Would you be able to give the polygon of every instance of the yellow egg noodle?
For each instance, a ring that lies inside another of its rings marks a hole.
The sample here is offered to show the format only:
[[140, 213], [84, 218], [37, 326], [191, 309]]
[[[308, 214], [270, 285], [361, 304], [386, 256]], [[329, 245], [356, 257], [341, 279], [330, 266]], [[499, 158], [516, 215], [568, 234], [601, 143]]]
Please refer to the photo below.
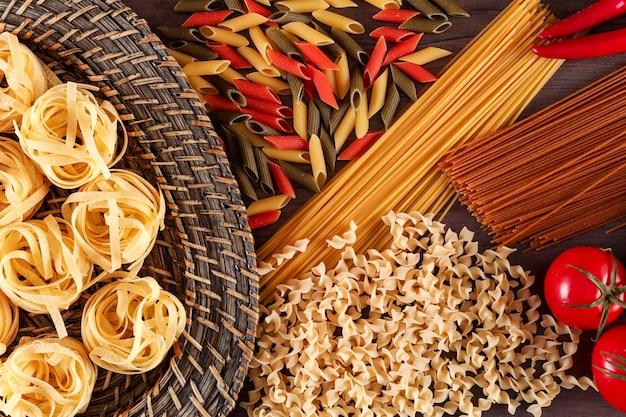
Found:
[[0, 227], [16, 222], [30, 219], [39, 209], [49, 190], [49, 182], [33, 161], [24, 154], [18, 142], [10, 138], [0, 136]]
[[126, 132], [122, 128], [122, 141], [119, 140], [118, 127], [123, 127], [119, 114], [111, 102], [97, 99], [91, 91], [97, 91], [97, 87], [69, 82], [57, 85], [49, 89], [35, 101], [33, 105], [25, 111], [21, 125], [15, 130], [24, 151], [41, 169], [53, 184], [61, 188], [72, 189], [80, 186], [102, 174], [106, 179], [110, 176], [109, 168], [117, 163], [123, 156], [129, 141]]
[[19, 308], [7, 298], [1, 290], [0, 293], [0, 356], [5, 354], [7, 346], [11, 344], [17, 335], [19, 328]]
[[44, 93], [48, 87], [48, 83], [45, 71], [36, 55], [26, 46], [19, 42], [16, 36], [8, 32], [1, 32], [0, 37], [0, 81], [7, 86], [0, 89], [0, 132], [14, 132], [14, 122], [20, 122], [23, 115], [36, 99]]
[[59, 336], [63, 337], [67, 335], [60, 312], [67, 309], [79, 298], [83, 291], [93, 283], [92, 278], [93, 265], [89, 262], [78, 244], [73, 228], [63, 219], [49, 215], [44, 219], [32, 219], [28, 221], [13, 224], [0, 228], [0, 289], [17, 306], [29, 312], [39, 314], [50, 314]]
[[120, 269], [123, 264], [129, 264], [128, 269], [134, 269], [140, 266], [153, 247], [159, 230], [164, 227], [165, 207], [164, 197], [161, 191], [136, 173], [121, 169], [112, 169], [108, 180], [101, 175], [90, 181], [68, 196], [61, 209], [63, 217], [75, 228], [77, 238], [89, 260], [108, 272]]
[[39, 338], [24, 337], [8, 357], [0, 369], [0, 412], [12, 417], [71, 417], [87, 409], [97, 378], [97, 368], [89, 359], [86, 349], [82, 343], [70, 337], [60, 338], [48, 336]]
[[329, 246], [341, 253], [340, 260], [334, 265], [320, 262], [303, 275], [280, 285], [272, 300], [262, 310], [257, 350], [249, 373], [254, 384], [246, 404], [249, 416], [337, 416], [456, 415], [479, 416], [495, 404], [505, 404], [512, 415], [522, 403], [536, 417], [563, 388], [593, 386], [589, 378], [577, 379], [567, 373], [578, 346], [579, 331], [569, 328], [538, 311], [542, 300], [530, 290], [535, 278], [508, 259], [513, 250], [505, 247], [480, 252], [473, 233], [466, 228], [457, 233], [433, 220], [434, 215], [390, 213], [383, 218], [392, 243], [382, 250], [370, 249], [359, 254], [355, 250], [357, 225], [353, 223], [346, 234], [328, 239]]
[[89, 351], [89, 356], [94, 363], [103, 368], [117, 373], [130, 374], [142, 373], [155, 368], [162, 362], [168, 351], [183, 332], [186, 322], [185, 308], [176, 296], [162, 289], [156, 280], [151, 277], [139, 278], [131, 274], [118, 272], [114, 275], [115, 280], [96, 291], [88, 300], [83, 311], [81, 326], [82, 339]]

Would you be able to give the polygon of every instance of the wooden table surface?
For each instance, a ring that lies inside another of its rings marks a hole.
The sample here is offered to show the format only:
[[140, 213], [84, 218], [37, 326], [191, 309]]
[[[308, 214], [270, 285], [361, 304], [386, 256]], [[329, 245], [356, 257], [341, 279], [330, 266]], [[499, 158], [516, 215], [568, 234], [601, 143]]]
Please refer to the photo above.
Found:
[[[601, 76], [626, 64], [626, 54], [596, 59], [567, 61], [526, 110], [522, 117], [532, 113], [597, 79]], [[539, 251], [518, 251], [510, 258], [535, 275], [538, 281], [537, 292], [541, 295], [541, 280], [549, 264], [556, 255], [566, 248], [579, 244], [585, 244], [611, 248], [619, 259], [626, 261], [626, 228], [607, 234], [604, 227], [551, 248]], [[471, 18], [453, 18], [453, 27], [446, 32], [438, 35], [425, 35], [420, 44], [437, 46], [456, 52], [468, 42], [501, 10], [508, 4], [508, 0], [457, 0], [471, 14]], [[606, 404], [595, 390], [572, 389], [562, 391], [552, 405], [544, 410], [543, 415], [547, 417], [596, 416], [615, 417], [623, 415]], [[162, 24], [179, 25], [189, 15], [173, 12], [174, 0], [127, 0], [126, 4], [131, 7], [150, 24], [158, 34], [157, 27]], [[489, 245], [488, 237], [465, 208], [457, 204], [443, 222], [457, 231], [464, 225], [475, 231], [484, 249]], [[593, 333], [585, 332], [582, 337], [579, 351], [575, 356], [574, 375], [590, 375], [590, 357]], [[545, 0], [556, 17], [564, 17], [589, 4], [594, 0], [573, 0], [567, 1]], [[374, 10], [365, 5], [356, 9], [346, 9], [350, 14], [368, 27], [374, 24], [371, 19]], [[289, 204], [283, 215], [287, 216], [303, 203], [309, 194], [304, 190], [297, 190], [298, 198]], [[258, 246], [264, 242], [281, 223], [254, 232]], [[603, 31], [625, 26], [626, 20], [624, 16], [596, 28], [595, 31]], [[508, 416], [505, 406], [495, 406], [483, 416]], [[245, 411], [237, 406], [231, 416], [245, 416]], [[444, 62], [431, 63], [428, 69], [436, 72]], [[521, 406], [515, 416], [530, 415]], [[366, 47], [372, 48], [373, 42], [365, 36]], [[623, 200], [614, 204], [626, 204]]]

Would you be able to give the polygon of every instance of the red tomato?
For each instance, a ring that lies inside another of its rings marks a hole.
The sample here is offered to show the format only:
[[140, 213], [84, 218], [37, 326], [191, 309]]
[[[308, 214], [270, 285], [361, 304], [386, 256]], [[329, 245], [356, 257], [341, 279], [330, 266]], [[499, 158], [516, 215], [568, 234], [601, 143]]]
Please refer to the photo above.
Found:
[[621, 411], [626, 412], [626, 403], [624, 395], [626, 391], [626, 324], [620, 324], [611, 328], [601, 335], [594, 347], [592, 354], [592, 371], [595, 383], [598, 390], [604, 399], [612, 406]]
[[[545, 276], [544, 291], [547, 303], [556, 318], [569, 326], [583, 330], [600, 329], [605, 325], [612, 323], [623, 312], [623, 307], [617, 304], [623, 302], [625, 298], [624, 292], [616, 295], [619, 288], [626, 284], [626, 271], [621, 262], [614, 257], [610, 251], [590, 246], [576, 246], [562, 252], [550, 265]], [[602, 324], [602, 317], [603, 309], [607, 309], [606, 321]], [[597, 278], [596, 282], [585, 273], [592, 275]], [[596, 306], [589, 305], [599, 300]]]

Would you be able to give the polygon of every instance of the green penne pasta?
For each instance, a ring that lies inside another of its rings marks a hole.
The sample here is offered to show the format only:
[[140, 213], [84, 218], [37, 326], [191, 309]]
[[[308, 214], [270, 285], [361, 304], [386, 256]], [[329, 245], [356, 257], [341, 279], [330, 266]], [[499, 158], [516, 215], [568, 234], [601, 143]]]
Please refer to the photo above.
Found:
[[335, 149], [335, 145], [328, 131], [324, 129], [322, 129], [319, 136], [323, 151], [325, 160], [328, 167], [331, 171], [335, 171], [337, 156]]
[[303, 170], [288, 162], [281, 160], [280, 165], [283, 169], [288, 178], [294, 182], [316, 193], [321, 191], [316, 181], [312, 174]]
[[347, 54], [353, 58], [362, 65], [366, 65], [369, 59], [369, 55], [361, 45], [349, 34], [341, 30], [335, 28], [331, 28], [331, 36], [347, 53]]
[[338, 110], [333, 110], [330, 117], [329, 130], [332, 136], [335, 131], [337, 127], [343, 119], [347, 111], [351, 106], [349, 97], [348, 96], [339, 102]]
[[413, 101], [417, 100], [417, 89], [413, 80], [409, 77], [397, 67], [393, 65], [390, 65], [391, 71], [393, 84], [395, 84], [398, 88], [402, 92]]
[[452, 22], [446, 19], [435, 18], [431, 19], [426, 19], [422, 17], [414, 17], [400, 24], [398, 28], [407, 30], [418, 33], [428, 33], [439, 34], [444, 32], [452, 26]]
[[231, 168], [233, 175], [235, 178], [242, 194], [244, 196], [254, 201], [258, 200], [258, 195], [255, 188], [253, 183], [247, 175], [244, 170], [241, 166], [235, 164], [231, 164]]
[[259, 173], [257, 168], [257, 164], [252, 146], [248, 139], [242, 134], [239, 132], [236, 136], [236, 140], [241, 159], [243, 169], [247, 176], [254, 182], [258, 182], [259, 178]]
[[470, 17], [469, 13], [464, 9], [454, 0], [432, 0], [446, 15], [453, 17]]
[[265, 32], [267, 37], [282, 53], [291, 58], [300, 60], [301, 62], [303, 59], [301, 53], [285, 33], [281, 29], [269, 27]]
[[235, 11], [243, 15], [244, 14], [248, 13], [248, 12], [240, 0], [223, 0], [224, 4], [225, 5], [227, 9]]
[[397, 110], [400, 104], [400, 96], [397, 88], [394, 83], [389, 83], [387, 88], [386, 95], [386, 99], [384, 104], [380, 112], [383, 123], [386, 129], [389, 129], [391, 126], [395, 117]]
[[434, 4], [428, 0], [407, 0], [408, 3], [423, 14], [425, 16], [430, 19], [446, 19], [448, 18], [446, 14]]
[[202, 43], [206, 42], [207, 39], [201, 34], [198, 28], [184, 28], [177, 26], [161, 25], [157, 28], [162, 35], [173, 40], [183, 40], [191, 42]]
[[320, 112], [314, 102], [310, 101], [307, 106], [307, 132], [310, 137], [314, 135], [318, 136], [321, 129], [321, 117]]
[[299, 13], [287, 11], [278, 11], [272, 14], [268, 17], [268, 21], [277, 23], [281, 25], [289, 23], [296, 22], [308, 23], [312, 21], [312, 16], [309, 14]]
[[267, 195], [271, 196], [275, 195], [275, 190], [271, 172], [269, 168], [268, 159], [265, 153], [259, 148], [253, 148], [254, 155], [256, 160], [259, 177], [258, 183], [261, 190]]
[[207, 48], [205, 45], [197, 43], [184, 40], [177, 40], [170, 43], [169, 46], [170, 48], [187, 54], [202, 61], [210, 61], [218, 58], [218, 54], [215, 52]]
[[190, 13], [202, 11], [206, 11], [223, 9], [225, 5], [223, 0], [181, 0], [175, 4], [173, 9], [175, 12]]

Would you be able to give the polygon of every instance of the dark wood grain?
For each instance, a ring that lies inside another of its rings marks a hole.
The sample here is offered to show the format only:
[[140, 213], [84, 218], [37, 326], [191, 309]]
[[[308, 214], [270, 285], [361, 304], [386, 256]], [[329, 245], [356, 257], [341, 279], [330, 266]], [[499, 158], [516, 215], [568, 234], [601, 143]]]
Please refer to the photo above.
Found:
[[[626, 64], [626, 54], [596, 59], [571, 61], [566, 62], [530, 105], [521, 117], [526, 116], [571, 93], [613, 70]], [[540, 295], [542, 278], [551, 260], [564, 249], [579, 244], [586, 244], [612, 248], [617, 257], [626, 261], [626, 229], [607, 234], [602, 228], [540, 252], [518, 250], [512, 257], [514, 261], [533, 273], [537, 278], [536, 292]], [[457, 52], [509, 3], [505, 0], [457, 0], [472, 16], [466, 19], [455, 18], [453, 27], [442, 35], [425, 35], [421, 45], [434, 45]], [[563, 391], [549, 408], [545, 409], [543, 415], [547, 417], [596, 416], [616, 417], [624, 415], [606, 404], [595, 390], [584, 391], [577, 389]], [[155, 30], [161, 24], [179, 25], [188, 15], [172, 12], [175, 0], [155, 0], [148, 2], [140, 0], [126, 0], [127, 4], [148, 21]], [[488, 237], [464, 207], [457, 204], [445, 220], [446, 224], [459, 231], [464, 225], [475, 231], [483, 247], [490, 245]], [[584, 332], [579, 351], [575, 356], [575, 364], [572, 372], [576, 375], [590, 375], [590, 360], [593, 333]], [[589, 4], [593, 0], [579, 0], [563, 1], [551, 0], [546, 2], [557, 17], [564, 17]], [[375, 24], [371, 21], [372, 9], [364, 6], [347, 10], [367, 27]], [[306, 200], [308, 193], [304, 190], [298, 190], [298, 198], [289, 204], [283, 216], [288, 216]], [[266, 240], [281, 223], [254, 233], [258, 245]], [[620, 18], [596, 28], [595, 31], [604, 31], [624, 26], [626, 19]], [[505, 406], [495, 406], [483, 416], [508, 416]], [[237, 407], [232, 416], [244, 416], [245, 412]], [[431, 65], [429, 69], [436, 72], [444, 62]], [[529, 416], [521, 406], [515, 416]], [[374, 43], [364, 35], [363, 42], [371, 47]], [[616, 200], [614, 204], [626, 204], [626, 202]]]

